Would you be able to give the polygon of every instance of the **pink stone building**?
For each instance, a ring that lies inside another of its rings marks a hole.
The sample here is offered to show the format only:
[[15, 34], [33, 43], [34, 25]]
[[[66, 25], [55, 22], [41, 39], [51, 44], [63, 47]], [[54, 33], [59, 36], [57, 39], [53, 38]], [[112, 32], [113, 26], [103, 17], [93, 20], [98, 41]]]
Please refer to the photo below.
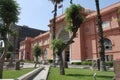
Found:
[[[84, 17], [85, 15], [85, 20], [80, 27], [77, 33], [77, 35], [75, 39], [74, 40], [75, 42], [68, 47], [67, 48], [63, 53], [64, 54], [64, 58], [71, 63], [72, 62], [79, 62], [83, 60], [90, 60], [99, 58], [98, 49], [98, 33], [97, 18], [97, 14], [96, 12], [91, 10], [85, 9], [83, 13]], [[118, 13], [118, 9], [120, 9], [120, 2], [117, 3], [112, 5], [105, 8], [101, 10], [101, 14], [103, 22], [102, 27], [103, 25], [104, 35], [104, 39], [105, 53], [105, 57], [106, 61], [120, 59], [120, 23], [118, 20], [119, 17], [120, 19], [120, 14]], [[53, 18], [52, 20], [51, 18], [50, 23], [48, 26], [50, 27], [50, 31], [49, 31], [45, 33], [35, 37], [36, 38], [28, 38], [28, 37], [23, 41], [20, 43], [19, 58], [20, 59], [33, 59], [32, 50], [33, 46], [37, 44], [38, 44], [41, 46], [44, 53], [45, 54], [41, 57], [44, 57], [48, 59], [53, 59], [52, 51], [51, 47], [52, 31], [52, 26], [53, 26], [52, 22]], [[66, 32], [65, 30], [65, 26], [66, 24], [64, 20], [65, 16], [64, 14], [58, 17], [57, 16], [56, 23], [56, 38], [60, 38], [64, 40], [65, 41], [69, 39], [70, 33]]]

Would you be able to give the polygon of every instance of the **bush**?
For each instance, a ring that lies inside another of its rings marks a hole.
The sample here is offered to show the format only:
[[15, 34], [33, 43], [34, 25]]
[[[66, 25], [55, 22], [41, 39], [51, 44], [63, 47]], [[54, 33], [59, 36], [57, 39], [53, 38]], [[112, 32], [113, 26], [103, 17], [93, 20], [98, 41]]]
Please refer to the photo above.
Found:
[[92, 65], [92, 61], [82, 61], [81, 64], [84, 65]]
[[34, 61], [32, 60], [24, 60], [26, 61], [22, 61], [25, 62], [30, 63], [34, 63]]
[[48, 60], [49, 63], [53, 63], [53, 60], [51, 59]]
[[78, 65], [92, 65], [92, 61], [84, 61], [80, 62], [74, 62], [71, 64]]
[[25, 62], [25, 60], [21, 60], [23, 59], [19, 60], [21, 62]]
[[11, 59], [12, 52], [7, 52], [8, 53], [4, 56], [7, 58], [7, 61], [10, 57]]
[[107, 66], [113, 67], [113, 62], [112, 61], [108, 61], [104, 63], [106, 63], [106, 67]]
[[71, 64], [77, 65], [81, 65], [81, 62], [74, 62]]

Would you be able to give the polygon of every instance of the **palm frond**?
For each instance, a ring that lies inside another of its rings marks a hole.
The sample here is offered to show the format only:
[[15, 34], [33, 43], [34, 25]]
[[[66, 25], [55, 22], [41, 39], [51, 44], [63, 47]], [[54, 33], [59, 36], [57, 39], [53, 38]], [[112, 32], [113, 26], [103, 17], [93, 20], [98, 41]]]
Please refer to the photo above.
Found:
[[58, 4], [62, 2], [64, 0], [50, 0], [53, 4], [57, 3]]

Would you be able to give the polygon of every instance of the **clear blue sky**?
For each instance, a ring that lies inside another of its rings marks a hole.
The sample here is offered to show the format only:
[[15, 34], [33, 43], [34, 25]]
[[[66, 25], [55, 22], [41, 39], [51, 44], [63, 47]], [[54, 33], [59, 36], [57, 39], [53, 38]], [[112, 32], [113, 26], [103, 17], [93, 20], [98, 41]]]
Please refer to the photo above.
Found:
[[[21, 25], [26, 25], [32, 28], [43, 30], [49, 30], [48, 23], [49, 25], [49, 20], [53, 18], [53, 13], [51, 13], [54, 8], [53, 4], [48, 0], [16, 0], [20, 7], [21, 7], [21, 11], [19, 12], [21, 12], [19, 18], [19, 22], [16, 24], [23, 26]], [[87, 8], [91, 9], [96, 10], [95, 3], [94, 1], [96, 0], [73, 0], [73, 3], [79, 4], [85, 8]], [[120, 0], [99, 0], [100, 2], [100, 7], [101, 9], [106, 7], [117, 2], [120, 2]], [[64, 0], [63, 5], [63, 12], [65, 12], [65, 10], [68, 6], [69, 8], [70, 3], [68, 2], [71, 0]], [[58, 16], [62, 14], [62, 9], [58, 9], [58, 13], [57, 17]]]

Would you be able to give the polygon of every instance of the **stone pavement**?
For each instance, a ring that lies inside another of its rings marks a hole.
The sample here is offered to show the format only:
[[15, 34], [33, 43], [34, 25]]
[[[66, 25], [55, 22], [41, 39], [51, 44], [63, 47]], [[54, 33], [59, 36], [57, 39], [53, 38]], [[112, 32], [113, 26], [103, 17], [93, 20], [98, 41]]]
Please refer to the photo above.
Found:
[[45, 67], [41, 66], [37, 68], [21, 76], [14, 80], [33, 80], [34, 77], [44, 69], [44, 68]]
[[[32, 63], [24, 63], [24, 65], [21, 65], [23, 69], [24, 68], [34, 68], [34, 65], [36, 64]], [[38, 64], [37, 67], [40, 67], [41, 65], [42, 64]]]
[[[35, 76], [33, 80], [46, 80], [49, 72], [50, 66], [51, 65], [46, 65], [38, 64], [37, 67], [43, 67], [45, 68], [41, 71]], [[34, 64], [32, 63], [24, 63], [23, 68], [33, 68], [34, 66]]]
[[45, 68], [32, 80], [47, 80], [48, 75], [49, 71], [50, 65], [43, 65]]

